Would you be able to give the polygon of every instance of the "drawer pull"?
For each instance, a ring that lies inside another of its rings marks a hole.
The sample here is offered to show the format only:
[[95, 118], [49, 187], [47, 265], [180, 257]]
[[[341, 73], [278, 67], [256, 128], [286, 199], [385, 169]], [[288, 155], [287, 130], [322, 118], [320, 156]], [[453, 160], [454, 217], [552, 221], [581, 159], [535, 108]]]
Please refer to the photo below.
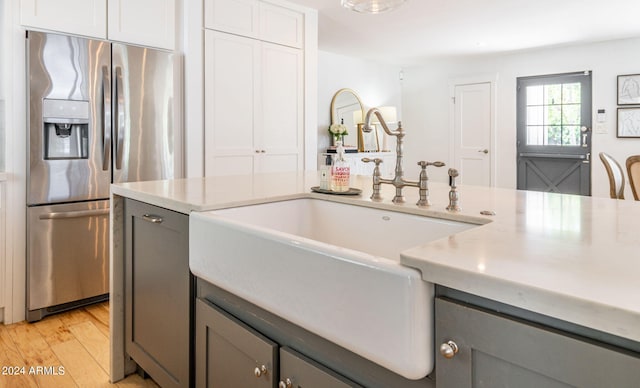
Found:
[[163, 218], [159, 216], [147, 214], [145, 214], [141, 217], [146, 221], [151, 222], [151, 223], [160, 224], [163, 222]]

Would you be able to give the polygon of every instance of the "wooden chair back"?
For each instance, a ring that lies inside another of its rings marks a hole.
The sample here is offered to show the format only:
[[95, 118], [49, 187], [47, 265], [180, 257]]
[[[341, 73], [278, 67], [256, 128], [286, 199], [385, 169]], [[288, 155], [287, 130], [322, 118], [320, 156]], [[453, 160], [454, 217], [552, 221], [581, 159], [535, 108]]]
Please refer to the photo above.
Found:
[[635, 201], [640, 201], [640, 155], [634, 155], [627, 158], [626, 162], [626, 166], [630, 184]]
[[624, 171], [620, 165], [615, 159], [605, 152], [601, 152], [599, 155], [602, 162], [603, 163], [609, 178], [610, 190], [610, 197], [614, 199], [624, 199], [624, 188], [625, 184]]

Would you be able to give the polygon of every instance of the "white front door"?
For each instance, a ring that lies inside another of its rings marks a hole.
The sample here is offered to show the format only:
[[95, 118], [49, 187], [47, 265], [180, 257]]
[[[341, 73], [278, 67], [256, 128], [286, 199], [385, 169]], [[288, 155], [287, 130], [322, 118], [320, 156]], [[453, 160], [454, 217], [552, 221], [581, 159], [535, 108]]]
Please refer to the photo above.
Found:
[[492, 186], [492, 166], [493, 152], [491, 144], [491, 137], [493, 121], [492, 89], [490, 81], [480, 83], [460, 84], [454, 85], [454, 128], [453, 151], [453, 164], [460, 172], [460, 184], [471, 185]]

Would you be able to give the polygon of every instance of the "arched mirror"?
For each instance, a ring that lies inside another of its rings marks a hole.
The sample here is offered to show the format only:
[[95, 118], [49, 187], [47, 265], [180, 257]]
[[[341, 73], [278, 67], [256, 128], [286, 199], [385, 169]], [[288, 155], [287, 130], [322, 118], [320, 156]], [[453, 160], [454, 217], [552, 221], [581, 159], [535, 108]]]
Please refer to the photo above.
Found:
[[348, 134], [344, 138], [344, 144], [347, 146], [358, 146], [358, 131], [357, 127], [358, 123], [362, 123], [364, 118], [364, 107], [357, 93], [351, 89], [344, 88], [337, 91], [334, 95], [331, 102], [331, 124], [342, 123], [347, 126]]

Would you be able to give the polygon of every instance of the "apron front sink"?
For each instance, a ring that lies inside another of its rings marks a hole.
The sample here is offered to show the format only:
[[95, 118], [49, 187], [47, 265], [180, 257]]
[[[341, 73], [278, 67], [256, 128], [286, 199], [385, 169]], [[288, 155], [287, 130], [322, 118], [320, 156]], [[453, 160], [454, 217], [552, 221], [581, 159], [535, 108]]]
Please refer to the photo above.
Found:
[[421, 379], [433, 370], [433, 284], [423, 281], [420, 271], [399, 264], [401, 251], [472, 228], [478, 225], [310, 198], [304, 198], [190, 214], [190, 268], [195, 275], [285, 319], [409, 379]]

